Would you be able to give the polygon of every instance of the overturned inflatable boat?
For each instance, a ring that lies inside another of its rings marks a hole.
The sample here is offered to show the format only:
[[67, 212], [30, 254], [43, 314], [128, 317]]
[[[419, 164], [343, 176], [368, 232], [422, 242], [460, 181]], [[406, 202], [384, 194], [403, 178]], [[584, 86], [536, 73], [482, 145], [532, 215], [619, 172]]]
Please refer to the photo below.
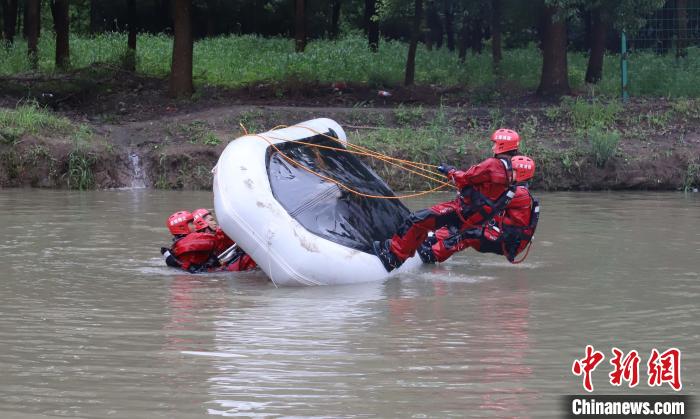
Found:
[[[353, 154], [338, 149], [347, 147], [346, 135], [337, 123], [329, 119], [314, 119], [294, 126], [255, 135], [246, 135], [231, 142], [221, 155], [214, 171], [214, 201], [217, 217], [222, 229], [248, 253], [276, 285], [320, 285], [343, 284], [382, 280], [389, 276], [379, 260], [372, 252], [372, 241], [389, 238], [410, 212], [398, 199], [379, 199], [362, 196], [395, 196], [383, 180]], [[417, 256], [408, 260], [396, 272], [404, 272], [421, 265]], [[334, 180], [364, 195], [354, 193], [340, 187]]]

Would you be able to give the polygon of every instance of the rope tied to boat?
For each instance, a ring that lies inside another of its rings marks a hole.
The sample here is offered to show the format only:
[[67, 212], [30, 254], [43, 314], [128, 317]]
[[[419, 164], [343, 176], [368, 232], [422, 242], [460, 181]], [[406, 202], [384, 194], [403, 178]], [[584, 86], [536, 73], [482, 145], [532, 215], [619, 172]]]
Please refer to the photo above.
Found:
[[[302, 125], [287, 126], [283, 125], [276, 126], [270, 132], [282, 128], [304, 128], [315, 134], [339, 143], [346, 147], [335, 147], [298, 140], [287, 140], [269, 135], [257, 134], [249, 134], [241, 122], [241, 126], [247, 135], [263, 139], [283, 158], [291, 164], [326, 181], [334, 184], [348, 192], [363, 197], [373, 199], [398, 199], [411, 198], [429, 194], [436, 192], [447, 187], [455, 187], [452, 183], [446, 182], [442, 179], [448, 178], [444, 175], [426, 168], [437, 168], [438, 166], [426, 163], [412, 161], [389, 156], [385, 154], [357, 145], [339, 139], [330, 135]], [[272, 140], [281, 140], [306, 146], [313, 147], [364, 156], [376, 159], [426, 179], [440, 185], [434, 188], [414, 193], [394, 196], [367, 194], [356, 190], [335, 179], [317, 172], [298, 162], [279, 149]]]

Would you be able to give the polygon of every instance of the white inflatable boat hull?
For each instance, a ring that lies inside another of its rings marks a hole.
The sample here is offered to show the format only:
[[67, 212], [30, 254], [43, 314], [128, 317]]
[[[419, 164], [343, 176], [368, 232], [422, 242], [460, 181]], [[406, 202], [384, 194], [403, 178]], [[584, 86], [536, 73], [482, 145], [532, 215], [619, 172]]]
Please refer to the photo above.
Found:
[[[347, 141], [343, 129], [335, 122], [329, 119], [316, 119], [300, 123], [296, 126], [264, 133], [258, 136], [248, 135], [232, 141], [221, 155], [214, 171], [214, 202], [217, 219], [223, 230], [247, 252], [274, 283], [281, 286], [322, 285], [345, 284], [384, 280], [390, 276], [376, 256], [333, 242], [310, 232], [289, 214], [273, 196], [266, 165], [266, 154], [270, 142], [277, 144], [311, 137], [317, 132], [327, 132], [331, 128], [340, 140]], [[391, 274], [414, 269], [422, 264], [416, 255]]]

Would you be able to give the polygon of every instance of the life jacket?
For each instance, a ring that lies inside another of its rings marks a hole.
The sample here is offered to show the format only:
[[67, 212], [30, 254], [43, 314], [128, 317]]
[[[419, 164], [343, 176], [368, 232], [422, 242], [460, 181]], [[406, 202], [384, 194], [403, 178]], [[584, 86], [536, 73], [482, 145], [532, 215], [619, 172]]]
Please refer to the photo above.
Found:
[[[480, 185], [471, 185], [463, 188], [460, 192], [460, 202], [461, 208], [460, 217], [464, 223], [474, 226], [487, 222], [504, 209], [515, 195], [515, 185], [508, 186], [499, 185], [504, 191], [495, 199], [491, 199], [488, 194], [483, 192], [484, 186]], [[510, 159], [498, 159], [502, 164], [505, 170], [509, 185], [513, 178], [513, 171]], [[491, 195], [498, 184], [489, 184], [488, 188]]]
[[216, 255], [218, 255], [225, 251], [236, 243], [226, 235], [220, 227], [215, 230], [215, 236], [217, 240], [217, 244], [215, 248]]
[[241, 251], [240, 254], [235, 257], [230, 261], [221, 269], [228, 271], [236, 271], [234, 272], [250, 270], [257, 268], [257, 265], [253, 259], [248, 255], [245, 252]]
[[[167, 266], [177, 268], [181, 267], [182, 263], [172, 255], [171, 248], [165, 247], [161, 247], [160, 252], [164, 256], [165, 260]], [[180, 240], [187, 236], [187, 234], [178, 234], [173, 236], [172, 241], [173, 245]]]
[[530, 195], [532, 202], [532, 206], [530, 214], [530, 220], [527, 226], [518, 226], [505, 223], [502, 224], [503, 231], [502, 252], [511, 263], [515, 262], [515, 257], [527, 247], [532, 242], [539, 219], [540, 206], [538, 200]]
[[529, 205], [529, 220], [527, 225], [520, 225], [512, 223], [519, 218], [507, 216], [507, 210], [500, 214], [496, 218], [496, 223], [502, 232], [499, 238], [494, 241], [486, 239], [480, 232], [480, 229], [471, 229], [460, 232], [460, 239], [478, 238], [480, 240], [479, 247], [479, 251], [483, 253], [492, 253], [504, 255], [511, 263], [520, 263], [515, 261], [515, 257], [519, 254], [530, 244], [537, 226], [539, 218], [539, 201], [531, 196], [530, 191], [524, 188], [527, 193], [528, 200], [531, 204]]
[[219, 263], [215, 252], [218, 242], [217, 238], [214, 234], [194, 232], [189, 234], [185, 237], [176, 241], [170, 250], [171, 255], [179, 262], [181, 268], [190, 272], [198, 272], [219, 266]]

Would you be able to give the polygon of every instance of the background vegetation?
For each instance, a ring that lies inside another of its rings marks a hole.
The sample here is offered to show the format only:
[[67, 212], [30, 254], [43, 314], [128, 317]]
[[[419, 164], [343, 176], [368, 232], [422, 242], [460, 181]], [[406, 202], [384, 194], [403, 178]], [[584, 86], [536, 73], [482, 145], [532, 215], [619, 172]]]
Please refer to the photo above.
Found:
[[149, 76], [171, 77], [170, 93], [175, 96], [191, 95], [192, 84], [231, 87], [249, 86], [258, 83], [358, 83], [380, 88], [414, 84], [465, 88], [477, 95], [499, 95], [512, 89], [547, 96], [567, 95], [573, 91], [613, 97], [620, 94], [619, 58], [621, 29], [628, 31], [630, 54], [630, 92], [634, 95], [653, 95], [694, 97], [700, 94], [700, 51], [696, 45], [700, 39], [700, 0], [540, 0], [529, 2], [510, 0], [228, 0], [128, 0], [120, 3], [103, 0], [1, 0], [0, 8], [5, 48], [0, 48], [0, 77], [36, 72], [51, 73], [108, 61]]
[[[531, 2], [509, 0], [153, 0], [0, 0], [0, 104], [13, 108], [0, 111], [0, 184], [19, 184], [62, 185], [74, 188], [120, 185], [124, 174], [110, 170], [103, 154], [120, 163], [134, 151], [142, 154], [157, 187], [206, 187], [211, 165], [240, 121], [253, 131], [317, 116], [247, 108], [219, 127], [208, 118], [181, 120], [186, 112], [235, 100], [245, 104], [262, 97], [265, 104], [338, 105], [349, 108], [330, 115], [348, 127], [354, 141], [393, 155], [426, 162], [463, 161], [466, 165], [488, 154], [488, 131], [503, 125], [518, 129], [525, 140], [522, 151], [537, 159], [541, 185], [546, 188], [650, 187], [691, 188], [698, 184], [697, 142], [691, 128], [700, 122], [700, 108], [694, 98], [700, 96], [700, 0], [538, 0]], [[628, 36], [630, 80], [628, 92], [640, 98], [624, 106], [620, 101], [620, 50], [622, 29]], [[428, 186], [380, 165], [376, 167], [395, 187], [414, 189]], [[122, 126], [124, 132], [109, 138], [111, 125], [149, 119], [164, 126], [143, 131]], [[377, 95], [379, 89], [395, 93], [390, 100]], [[381, 103], [394, 109], [368, 109]]]

